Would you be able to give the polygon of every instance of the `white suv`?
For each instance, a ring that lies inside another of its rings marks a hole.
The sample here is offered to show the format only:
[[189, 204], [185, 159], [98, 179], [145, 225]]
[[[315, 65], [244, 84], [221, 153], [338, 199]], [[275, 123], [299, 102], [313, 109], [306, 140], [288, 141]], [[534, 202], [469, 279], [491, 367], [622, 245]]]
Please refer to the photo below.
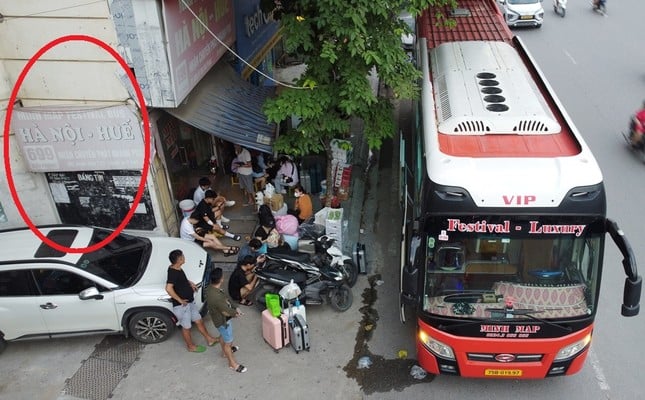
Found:
[[[6, 341], [88, 334], [123, 333], [145, 343], [157, 343], [167, 339], [174, 329], [176, 321], [172, 313], [172, 305], [165, 289], [170, 250], [179, 249], [183, 251], [186, 261], [183, 268], [188, 279], [196, 283], [204, 283], [210, 261], [206, 252], [196, 244], [176, 238], [160, 237], [145, 238], [122, 234], [100, 250], [85, 254], [60, 252], [47, 245], [27, 228], [0, 232], [0, 352], [6, 347]], [[113, 232], [98, 228], [59, 225], [38, 228], [44, 235], [56, 243], [69, 248], [84, 248], [101, 241]], [[203, 305], [201, 286], [194, 298], [199, 306]]]
[[510, 27], [531, 26], [540, 28], [543, 22], [544, 10], [542, 6], [542, 0], [498, 0], [500, 4], [500, 8], [508, 26]]

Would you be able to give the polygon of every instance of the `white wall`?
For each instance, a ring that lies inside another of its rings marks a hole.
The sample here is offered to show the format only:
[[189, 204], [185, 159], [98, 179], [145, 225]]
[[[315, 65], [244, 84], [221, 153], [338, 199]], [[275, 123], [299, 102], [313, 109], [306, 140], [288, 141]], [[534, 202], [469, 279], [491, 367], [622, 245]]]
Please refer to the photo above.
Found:
[[[4, 16], [0, 26], [0, 126], [4, 127], [8, 99], [18, 77], [28, 60], [45, 44], [61, 36], [73, 34], [89, 35], [100, 39], [116, 49], [116, 35], [109, 11], [107, 1], [78, 6], [83, 1], [73, 0], [0, 0], [0, 12]], [[95, 45], [85, 42], [68, 42], [58, 46], [46, 53], [31, 69], [19, 91], [18, 98], [23, 106], [96, 104], [112, 105], [123, 104], [129, 96], [116, 75], [120, 68], [119, 64], [106, 52]], [[47, 224], [60, 222], [44, 175], [27, 171], [14, 138], [9, 137], [11, 169], [21, 203], [35, 224]], [[4, 223], [0, 217], [0, 229], [25, 226], [9, 193], [4, 162], [5, 155], [3, 149], [0, 170], [0, 201], [8, 221]], [[4, 141], [3, 128], [0, 137]]]

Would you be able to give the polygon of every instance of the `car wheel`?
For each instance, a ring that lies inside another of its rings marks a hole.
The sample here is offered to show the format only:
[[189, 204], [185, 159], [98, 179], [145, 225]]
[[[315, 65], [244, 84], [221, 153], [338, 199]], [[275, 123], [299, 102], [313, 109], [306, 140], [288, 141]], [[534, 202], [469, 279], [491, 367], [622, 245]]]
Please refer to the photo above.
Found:
[[128, 326], [130, 335], [139, 341], [147, 344], [152, 343], [157, 343], [165, 341], [172, 333], [174, 329], [174, 325], [170, 316], [158, 311], [143, 311], [137, 313], [130, 318]]
[[0, 338], [0, 354], [5, 350], [7, 346], [7, 342], [2, 338]]

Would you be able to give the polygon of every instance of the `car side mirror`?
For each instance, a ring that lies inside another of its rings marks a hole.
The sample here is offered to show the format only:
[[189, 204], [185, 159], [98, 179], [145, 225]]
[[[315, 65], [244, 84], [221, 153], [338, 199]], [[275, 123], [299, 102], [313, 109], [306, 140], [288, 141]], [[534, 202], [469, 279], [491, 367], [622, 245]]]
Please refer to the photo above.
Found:
[[103, 295], [99, 293], [98, 289], [95, 287], [91, 287], [81, 291], [78, 296], [82, 300], [87, 300], [91, 299], [100, 300], [104, 298], [104, 296]]

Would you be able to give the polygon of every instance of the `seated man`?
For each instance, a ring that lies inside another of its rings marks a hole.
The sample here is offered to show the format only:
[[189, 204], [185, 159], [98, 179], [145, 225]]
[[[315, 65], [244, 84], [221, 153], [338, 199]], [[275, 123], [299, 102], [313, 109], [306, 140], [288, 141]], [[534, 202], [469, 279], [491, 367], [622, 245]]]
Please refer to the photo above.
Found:
[[226, 246], [212, 234], [204, 232], [197, 233], [194, 226], [198, 221], [195, 219], [190, 217], [186, 217], [181, 221], [180, 232], [180, 238], [189, 241], [194, 241], [202, 246], [202, 247], [211, 249], [221, 251], [227, 256], [233, 255], [238, 253], [240, 247], [234, 246]]
[[248, 244], [242, 247], [238, 254], [238, 262], [240, 262], [247, 256], [252, 256], [256, 258], [258, 262], [264, 262], [265, 255], [260, 252], [261, 247], [262, 249], [263, 243], [258, 239], [253, 237], [248, 243]]
[[229, 279], [228, 288], [229, 294], [232, 299], [237, 300], [240, 304], [249, 306], [253, 305], [253, 302], [247, 298], [247, 297], [256, 286], [258, 282], [258, 279], [254, 272], [256, 265], [256, 258], [252, 256], [248, 256], [239, 262], [236, 268], [232, 273]]
[[[193, 197], [193, 200], [196, 206], [205, 198], [206, 191], [211, 190], [211, 180], [207, 177], [203, 177], [199, 179], [198, 186], [195, 190]], [[231, 207], [235, 205], [235, 201], [228, 201], [225, 197], [221, 196], [224, 200], [224, 207]], [[224, 223], [230, 223], [230, 220], [222, 215], [220, 219], [218, 219], [218, 224], [220, 220]]]
[[233, 234], [225, 230], [225, 228], [215, 222], [217, 218], [212, 208], [217, 205], [217, 197], [214, 191], [207, 189], [204, 199], [198, 204], [193, 212], [190, 216], [192, 219], [197, 220], [196, 227], [196, 231], [202, 230], [203, 232], [226, 237], [239, 241], [241, 240], [241, 235]]

